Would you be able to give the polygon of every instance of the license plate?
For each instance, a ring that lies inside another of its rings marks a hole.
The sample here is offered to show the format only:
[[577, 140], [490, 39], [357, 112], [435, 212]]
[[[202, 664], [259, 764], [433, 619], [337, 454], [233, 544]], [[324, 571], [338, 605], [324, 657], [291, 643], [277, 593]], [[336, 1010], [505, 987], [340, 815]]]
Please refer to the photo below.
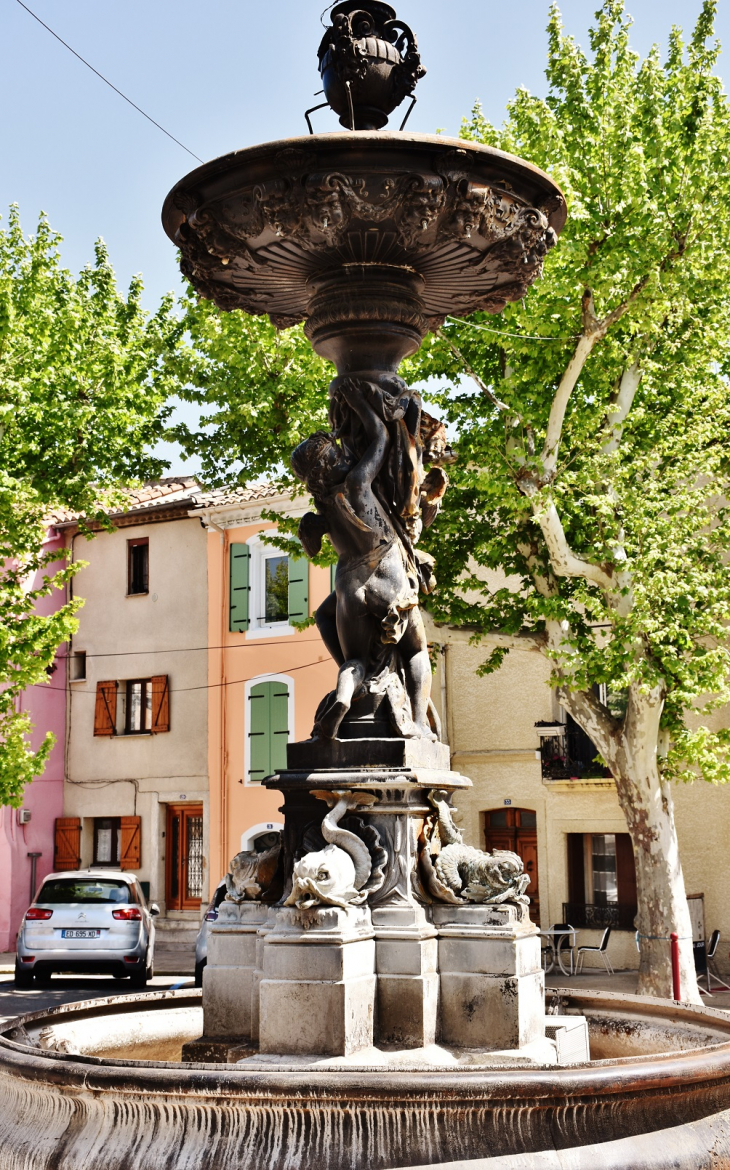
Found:
[[63, 939], [94, 939], [100, 937], [100, 930], [96, 929], [64, 929], [60, 932]]

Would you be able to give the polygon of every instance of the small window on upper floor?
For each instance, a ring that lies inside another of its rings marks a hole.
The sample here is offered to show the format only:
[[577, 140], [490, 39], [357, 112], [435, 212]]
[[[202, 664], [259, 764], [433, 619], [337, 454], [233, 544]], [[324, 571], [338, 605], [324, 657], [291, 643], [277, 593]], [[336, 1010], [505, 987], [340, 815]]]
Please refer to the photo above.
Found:
[[73, 651], [70, 663], [70, 681], [75, 682], [86, 681], [86, 651]]
[[147, 594], [149, 590], [149, 538], [127, 540], [127, 596], [134, 595]]

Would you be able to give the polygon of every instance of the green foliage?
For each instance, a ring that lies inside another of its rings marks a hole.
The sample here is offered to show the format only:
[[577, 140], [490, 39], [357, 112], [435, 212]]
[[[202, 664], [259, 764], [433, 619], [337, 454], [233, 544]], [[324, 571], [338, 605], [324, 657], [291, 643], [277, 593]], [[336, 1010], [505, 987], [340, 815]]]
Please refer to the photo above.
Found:
[[43, 614], [43, 600], [63, 589], [77, 567], [55, 568], [60, 556], [44, 547], [47, 517], [60, 508], [105, 520], [100, 505], [113, 499], [119, 484], [159, 475], [166, 465], [144, 452], [163, 435], [175, 378], [172, 358], [183, 328], [173, 313], [173, 297], [167, 297], [151, 317], [141, 307], [142, 282], [135, 278], [126, 297], [119, 294], [104, 244], [97, 242], [95, 262], [75, 278], [59, 264], [59, 239], [42, 216], [35, 236], [24, 236], [17, 208], [12, 207], [6, 229], [0, 231], [0, 593], [0, 803], [20, 804], [24, 785], [42, 771], [54, 740], [48, 734], [36, 752], [28, 744], [32, 727], [27, 714], [18, 710], [18, 698], [27, 687], [45, 684], [59, 646], [75, 632], [77, 602], [69, 602], [52, 614]]
[[[506, 125], [497, 131], [476, 107], [462, 135], [518, 154], [550, 171], [565, 191], [570, 216], [558, 245], [548, 256], [544, 275], [521, 304], [510, 305], [497, 319], [478, 314], [467, 323], [450, 323], [410, 362], [410, 377], [449, 379], [432, 393], [459, 436], [452, 484], [430, 542], [438, 557], [439, 591], [430, 599], [437, 619], [518, 635], [563, 627], [560, 645], [551, 642], [554, 682], [577, 692], [605, 682], [615, 694], [659, 685], [666, 696], [663, 721], [673, 744], [664, 762], [665, 775], [730, 779], [730, 736], [701, 714], [730, 700], [730, 664], [725, 631], [730, 609], [728, 481], [730, 462], [730, 177], [730, 116], [715, 68], [719, 47], [711, 41], [716, 0], [707, 0], [688, 44], [674, 28], [664, 64], [654, 49], [643, 62], [629, 48], [629, 24], [620, 0], [604, 0], [591, 33], [591, 58], [564, 32], [555, 6], [549, 19], [548, 97], [543, 101], [521, 89], [509, 106]], [[546, 474], [545, 436], [556, 393], [587, 321], [587, 289], [593, 297], [596, 320], [614, 317], [587, 359], [567, 405], [555, 473]], [[622, 582], [619, 588], [605, 589], [582, 576], [557, 576], [536, 512], [555, 504], [572, 552]], [[610, 444], [620, 379], [633, 364], [641, 369], [641, 380], [626, 420]], [[452, 345], [509, 410], [499, 411], [465, 373]], [[484, 570], [505, 569], [511, 586], [497, 585]]]
[[265, 317], [251, 317], [239, 312], [225, 313], [190, 292], [183, 301], [183, 326], [189, 333], [191, 344], [178, 358], [176, 369], [180, 386], [179, 397], [203, 407], [200, 431], [179, 423], [173, 432], [188, 454], [200, 457], [206, 482], [216, 486], [231, 482], [231, 469], [242, 484], [266, 477], [292, 486], [288, 457], [295, 446], [313, 431], [326, 425], [328, 402], [326, 388], [335, 371], [312, 351], [300, 327], [280, 333]]

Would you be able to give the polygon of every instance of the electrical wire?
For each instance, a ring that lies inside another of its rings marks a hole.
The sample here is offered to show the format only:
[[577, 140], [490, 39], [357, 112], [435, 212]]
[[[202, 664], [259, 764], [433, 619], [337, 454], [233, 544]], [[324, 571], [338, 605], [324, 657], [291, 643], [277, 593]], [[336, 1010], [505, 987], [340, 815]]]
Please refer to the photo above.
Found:
[[[266, 640], [262, 639], [236, 644], [226, 644], [214, 646], [204, 646], [150, 650], [150, 649], [136, 651], [91, 653], [78, 650], [76, 653], [85, 653], [87, 659], [96, 658], [106, 658], [160, 654], [188, 653], [205, 651], [256, 648], [282, 644], [280, 639]], [[73, 652], [70, 654], [56, 655], [61, 661], [73, 657]], [[304, 642], [316, 642], [317, 638], [303, 639]]]
[[538, 340], [558, 342], [573, 341], [577, 341], [580, 335], [555, 336], [545, 335], [530, 335], [518, 333], [513, 333], [502, 329], [491, 327], [461, 319], [458, 319], [448, 315], [446, 319], [448, 323], [467, 326], [471, 328], [521, 340]]
[[75, 50], [21, 0], [17, 0], [17, 3], [56, 39], [99, 78], [138, 112], [169, 138], [200, 163], [205, 162], [169, 132], [128, 97]]
[[[244, 684], [253, 680], [250, 677], [237, 680], [230, 680], [218, 683], [192, 687], [177, 688], [169, 687], [169, 693], [181, 693], [212, 689], [218, 689], [230, 686]], [[96, 689], [90, 690], [78, 687], [57, 687], [44, 683], [34, 683], [29, 686], [66, 693], [67, 689], [73, 694], [78, 693], [88, 695], [92, 697], [96, 697]], [[271, 674], [288, 674], [327, 662], [327, 658], [321, 658], [312, 662], [294, 666], [283, 667]], [[258, 679], [264, 679], [268, 676], [264, 674], [254, 676]]]

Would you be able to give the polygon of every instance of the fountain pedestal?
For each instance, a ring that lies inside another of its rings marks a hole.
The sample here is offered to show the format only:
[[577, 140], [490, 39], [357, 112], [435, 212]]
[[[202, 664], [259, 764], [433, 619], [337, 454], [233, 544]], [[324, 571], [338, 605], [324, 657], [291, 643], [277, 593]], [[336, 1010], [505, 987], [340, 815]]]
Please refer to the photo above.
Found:
[[544, 975], [541, 968], [538, 930], [529, 920], [526, 906], [505, 905], [463, 906], [441, 905], [432, 907], [432, 918], [438, 929], [438, 942], [441, 1000], [440, 1039], [445, 1045], [486, 1050], [522, 1049], [545, 1039]]

